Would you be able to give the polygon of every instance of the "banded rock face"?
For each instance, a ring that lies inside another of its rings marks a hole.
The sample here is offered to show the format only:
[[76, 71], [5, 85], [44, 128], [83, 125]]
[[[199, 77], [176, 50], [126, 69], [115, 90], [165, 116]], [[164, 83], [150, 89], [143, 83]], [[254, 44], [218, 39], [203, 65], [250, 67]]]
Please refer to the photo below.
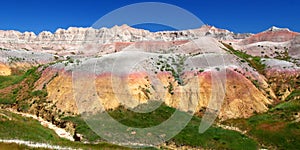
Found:
[[[0, 31], [1, 62], [0, 67], [0, 75], [10, 75], [15, 68], [25, 68], [42, 64], [57, 63], [43, 70], [41, 77], [34, 86], [37, 91], [46, 88], [48, 94], [47, 99], [59, 109], [64, 112], [71, 112], [77, 114], [83, 111], [78, 108], [84, 107], [88, 108], [94, 105], [75, 101], [73, 73], [71, 68], [77, 65], [73, 62], [69, 66], [65, 56], [75, 60], [86, 61], [83, 57], [87, 59], [96, 59], [103, 63], [98, 69], [110, 68], [113, 61], [103, 61], [122, 52], [142, 52], [147, 56], [175, 53], [188, 56], [187, 60], [201, 67], [182, 71], [181, 75], [190, 76], [188, 83], [183, 85], [179, 84], [172, 73], [165, 71], [158, 70], [154, 77], [161, 83], [161, 88], [153, 88], [152, 81], [147, 72], [139, 71], [133, 71], [128, 74], [116, 74], [112, 72], [91, 73], [95, 78], [95, 95], [88, 95], [87, 99], [95, 98], [102, 104], [105, 109], [114, 109], [122, 105], [132, 108], [152, 100], [159, 100], [172, 107], [188, 112], [195, 111], [196, 114], [201, 114], [207, 108], [212, 96], [220, 91], [212, 91], [212, 73], [224, 68], [226, 69], [226, 82], [224, 86], [226, 92], [219, 116], [220, 119], [240, 118], [249, 117], [256, 112], [263, 112], [268, 110], [267, 106], [278, 99], [284, 99], [287, 94], [298, 87], [282, 86], [278, 87], [282, 82], [286, 82], [285, 76], [280, 76], [284, 73], [298, 79], [299, 75], [292, 76], [298, 74], [300, 70], [287, 70], [287, 68], [276, 68], [276, 62], [268, 61], [270, 67], [264, 75], [260, 74], [253, 68], [246, 64], [240, 65], [240, 59], [224, 50], [225, 48], [219, 41], [232, 43], [233, 48], [242, 50], [252, 55], [260, 56], [263, 49], [267, 52], [263, 53], [271, 56], [274, 52], [265, 48], [276, 47], [284, 53], [284, 48], [288, 48], [290, 53], [297, 58], [298, 34], [285, 29], [272, 28], [267, 31], [255, 35], [249, 34], [236, 34], [229, 31], [209, 26], [204, 26], [198, 29], [179, 31], [173, 31], [151, 32], [123, 25], [110, 28], [95, 29], [89, 28], [80, 28], [58, 29], [55, 33], [43, 32], [38, 35], [30, 32], [21, 33], [14, 31]], [[92, 79], [88, 78], [79, 82], [84, 90], [91, 88], [84, 83]], [[277, 96], [279, 90], [285, 96]], [[291, 88], [286, 92], [282, 90], [286, 88]], [[274, 83], [267, 82], [274, 78]], [[65, 60], [61, 63], [54, 61]], [[123, 68], [116, 66], [116, 70]], [[196, 58], [202, 58], [199, 62]], [[92, 70], [87, 69], [88, 74]], [[8, 49], [19, 49], [17, 50], [6, 50]]]
[[[178, 85], [174, 80], [171, 74], [164, 72], [158, 73], [157, 77], [164, 87], [169, 87], [171, 83], [173, 88], [171, 93], [168, 88], [158, 89], [154, 89], [151, 85], [151, 80], [148, 79], [147, 73], [134, 73], [122, 77], [110, 74], [105, 74], [97, 75], [95, 81], [96, 95], [99, 103], [101, 103], [106, 110], [118, 108], [121, 105], [130, 108], [134, 108], [141, 104], [147, 103], [150, 100], [158, 100], [157, 95], [158, 94], [162, 96], [158, 98], [169, 106], [188, 112], [200, 113], [203, 109], [207, 108], [213, 94], [220, 91], [212, 91], [211, 72], [206, 70], [205, 72], [199, 73], [189, 82], [183, 86]], [[226, 90], [224, 100], [221, 111], [219, 115], [219, 119], [241, 118], [250, 117], [256, 112], [264, 112], [268, 110], [267, 105], [273, 103], [264, 94], [253, 85], [251, 81], [241, 74], [236, 72], [231, 69], [227, 69]], [[85, 106], [84, 102], [75, 101], [73, 90], [72, 78], [71, 74], [61, 70], [57, 70], [58, 76], [54, 78], [47, 84], [48, 100], [56, 104], [57, 108], [63, 111], [68, 112], [78, 113], [78, 109], [86, 108], [87, 109], [92, 107], [90, 106]], [[50, 77], [42, 76], [40, 80], [44, 80]], [[82, 90], [90, 88], [88, 87], [82, 86]], [[88, 93], [81, 93], [86, 94], [88, 99]], [[119, 87], [127, 87], [126, 89]]]
[[295, 38], [299, 33], [288, 30], [290, 29], [284, 28], [279, 28], [272, 26], [274, 27], [272, 27], [266, 31], [253, 35], [247, 38], [242, 41], [243, 44], [248, 44], [260, 42], [264, 41], [277, 42], [284, 42], [289, 41]]
[[[71, 27], [67, 29], [59, 29], [52, 33], [48, 31], [43, 31], [37, 35], [32, 32], [26, 32], [22, 33], [17, 31], [9, 30], [11, 31], [0, 31], [0, 48], [12, 49], [21, 50], [21, 49], [35, 51], [53, 53], [53, 54], [57, 53], [63, 55], [70, 54], [70, 52], [81, 50], [85, 52], [86, 46], [92, 46], [99, 51], [108, 51], [105, 49], [105, 45], [113, 44], [116, 43], [116, 48], [111, 51], [119, 51], [118, 43], [123, 43], [145, 41], [180, 41], [197, 39], [199, 37], [207, 36], [219, 39], [231, 40], [244, 38], [249, 36], [251, 34], [235, 34], [227, 30], [221, 29], [216, 28], [211, 26], [203, 26], [198, 29], [187, 30], [181, 31], [170, 31], [152, 32], [145, 30], [132, 28], [126, 25], [121, 26], [115, 26], [109, 29], [107, 28], [96, 29], [92, 28], [81, 28]], [[85, 45], [84, 47], [81, 45]]]
[[268, 81], [270, 86], [274, 92], [275, 92], [278, 99], [282, 101], [283, 100], [284, 100], [290, 95], [292, 91], [300, 89], [300, 68], [296, 65], [293, 63], [275, 59], [267, 59], [263, 62], [266, 64], [265, 75]]
[[232, 42], [233, 46], [237, 49], [241, 50], [251, 55], [263, 57], [276, 58], [285, 59], [289, 57], [290, 57], [294, 60], [299, 63], [300, 56], [299, 53], [299, 39], [300, 33], [291, 31], [289, 29], [285, 28], [278, 28], [273, 26], [269, 29], [263, 32], [257, 34], [251, 35], [251, 36], [239, 41], [229, 41], [227, 42]]
[[[212, 96], [223, 91], [213, 90], [213, 81], [212, 75], [216, 74], [225, 79], [224, 87], [220, 89], [226, 89], [224, 97], [217, 99], [222, 105], [219, 117], [221, 119], [249, 117], [256, 112], [263, 112], [267, 110], [267, 106], [273, 102], [264, 91], [257, 88], [252, 82], [256, 78], [264, 89], [269, 88], [263, 76], [254, 71], [252, 74], [250, 71], [237, 71], [244, 70], [241, 66], [237, 66], [239, 60], [233, 55], [226, 54], [225, 52], [218, 54], [217, 48], [221, 50], [221, 48], [212, 46], [211, 54], [200, 54], [196, 56], [190, 56], [185, 60], [185, 64], [181, 74], [183, 84], [180, 83], [172, 71], [160, 70], [156, 62], [163, 62], [157, 61], [144, 63], [139, 61], [139, 63], [145, 71], [134, 70], [135, 66], [123, 66], [120, 64], [130, 64], [133, 60], [131, 59], [120, 59], [120, 55], [126, 58], [126, 54], [137, 54], [136, 59], [145, 60], [141, 56], [152, 60], [156, 58], [169, 58], [169, 54], [158, 54], [147, 52], [139, 52], [135, 51], [121, 52], [97, 58], [89, 59], [99, 63], [94, 69], [93, 64], [86, 63], [90, 60], [84, 61], [82, 70], [78, 73], [85, 75], [74, 83], [74, 72], [73, 67], [80, 67], [75, 64], [67, 67], [62, 64], [51, 66], [43, 72], [42, 77], [36, 82], [40, 84], [45, 83], [48, 94], [47, 99], [55, 104], [58, 108], [65, 112], [81, 113], [88, 110], [102, 110], [115, 109], [121, 105], [130, 108], [134, 108], [141, 104], [154, 100], [163, 102], [169, 106], [188, 112], [194, 112], [200, 115], [204, 109], [209, 109], [208, 105], [212, 100]], [[204, 43], [200, 49], [207, 48]], [[78, 101], [78, 96], [85, 99]], [[217, 59], [224, 59], [218, 63]], [[211, 60], [212, 63], [208, 63], [207, 60]], [[193, 65], [201, 68], [193, 68]], [[227, 70], [222, 72], [222, 68]], [[151, 68], [158, 69], [153, 71]], [[116, 60], [121, 62], [113, 62], [115, 60]], [[152, 71], [152, 74], [146, 71]], [[98, 104], [102, 104], [103, 108]], [[273, 93], [270, 88], [271, 94]]]

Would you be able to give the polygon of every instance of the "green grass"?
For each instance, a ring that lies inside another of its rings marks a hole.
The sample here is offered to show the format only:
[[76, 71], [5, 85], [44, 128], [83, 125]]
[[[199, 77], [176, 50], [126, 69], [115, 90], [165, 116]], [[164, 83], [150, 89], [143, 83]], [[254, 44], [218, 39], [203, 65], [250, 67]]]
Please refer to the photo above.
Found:
[[80, 134], [84, 135], [84, 139], [85, 137], [88, 141], [93, 142], [102, 140], [102, 138], [98, 136], [95, 132], [92, 131], [83, 119], [79, 116], [75, 117], [68, 117], [62, 118], [63, 120], [70, 121], [76, 124], [76, 132]]
[[177, 145], [188, 145], [196, 147], [204, 148], [209, 149], [238, 149], [236, 150], [245, 149], [254, 150], [258, 148], [257, 143], [253, 140], [244, 135], [241, 134], [235, 131], [227, 130], [217, 127], [210, 127], [207, 131], [202, 134], [198, 134], [198, 129], [201, 122], [202, 121], [198, 118], [194, 117], [190, 123], [176, 136], [172, 139]]
[[[32, 76], [32, 78], [36, 81], [40, 76], [37, 72], [37, 67], [34, 67], [30, 69], [25, 72], [15, 75], [5, 76], [0, 76], [0, 89], [2, 89], [12, 85], [17, 84], [24, 80], [26, 78], [30, 76]], [[23, 71], [18, 71], [21, 72]]]
[[21, 75], [12, 75], [8, 76], [0, 76], [0, 89], [2, 89], [8, 87], [8, 86], [16, 84], [23, 80], [23, 76]]
[[[278, 129], [273, 129], [269, 130], [269, 129], [260, 128], [259, 126], [250, 131], [250, 133], [251, 135], [256, 137], [259, 141], [261, 141], [266, 144], [279, 149], [298, 149], [300, 146], [300, 135], [299, 137], [300, 131], [300, 124], [298, 123], [286, 123], [281, 129], [281, 127]], [[280, 122], [275, 122], [271, 123], [269, 123], [266, 125], [276, 127]]]
[[300, 90], [294, 90], [286, 99], [286, 101], [292, 100], [294, 97], [299, 96], [300, 96]]
[[1, 113], [7, 114], [5, 115], [9, 117], [13, 120], [9, 120], [1, 121], [0, 128], [0, 137], [3, 138], [17, 139], [30, 140], [38, 142], [43, 142], [47, 143], [49, 141], [58, 141], [61, 139], [51, 130], [47, 129], [40, 125], [41, 124], [37, 121], [29, 118], [25, 118], [15, 114], [3, 111]]
[[9, 76], [0, 76], [0, 89], [2, 89], [12, 85], [17, 84], [24, 80], [26, 78], [30, 76], [32, 76], [33, 79], [36, 80], [40, 77], [40, 74], [37, 73], [37, 68], [39, 67], [34, 67], [32, 68], [27, 70], [26, 72], [22, 71], [17, 71], [19, 72], [18, 74], [14, 74]]
[[[171, 108], [164, 105], [153, 111], [149, 113], [134, 113], [133, 111], [125, 109], [124, 107], [120, 107], [117, 109], [112, 111], [108, 111], [109, 115], [116, 119], [119, 122], [125, 125], [133, 127], [142, 128], [154, 126], [159, 124], [164, 121], [172, 115], [175, 110]], [[93, 142], [96, 141], [102, 140], [97, 134], [93, 132], [85, 122], [80, 116], [76, 116], [78, 117], [67, 117], [63, 118], [63, 120], [70, 121], [74, 122], [77, 126], [76, 125], [76, 130], [79, 134], [83, 134], [88, 140]]]
[[16, 98], [19, 91], [20, 91], [20, 87], [18, 87], [14, 89], [13, 88], [12, 92], [9, 93], [4, 95], [0, 95], [0, 104], [6, 104], [4, 105], [13, 104], [16, 102]]
[[23, 145], [21, 145], [13, 143], [0, 143], [0, 149], [3, 150], [9, 150], [7, 149], [16, 150], [25, 150], [23, 149], [30, 150], [40, 149], [39, 150], [42, 148], [31, 148], [27, 146]]
[[296, 119], [293, 116], [300, 111], [300, 101], [296, 100], [292, 100], [294, 101], [283, 102], [272, 108], [267, 112], [262, 114], [258, 114], [247, 119], [242, 119], [228, 120], [224, 122], [226, 124], [236, 126], [243, 130], [248, 130], [248, 135], [254, 138], [259, 142], [273, 149], [298, 149], [300, 146], [300, 122], [292, 122]]
[[37, 91], [33, 91], [31, 94], [31, 96], [45, 97], [48, 95], [47, 91], [43, 90], [35, 90]]
[[[165, 105], [162, 105], [155, 110], [151, 112], [147, 113], [136, 113], [130, 110], [128, 110], [123, 107], [119, 107], [118, 109], [111, 111], [108, 112], [110, 116], [111, 116], [119, 122], [127, 126], [129, 126], [139, 128], [143, 128], [150, 127], [158, 125], [166, 120], [171, 117], [171, 116], [175, 111], [176, 110], [172, 108]], [[146, 107], [147, 107], [147, 105], [143, 106]]]
[[[200, 148], [215, 149], [257, 149], [257, 143], [251, 139], [235, 131], [225, 130], [221, 128], [217, 127], [210, 127], [205, 133], [201, 134], [198, 133], [200, 122], [201, 124], [201, 119], [197, 117], [193, 117], [186, 127], [177, 135], [170, 140], [171, 141], [175, 142], [175, 144], [179, 146], [183, 145], [187, 145]], [[121, 107], [118, 109], [111, 111], [107, 111], [111, 116], [119, 122], [125, 125], [133, 127], [137, 127], [142, 128], [154, 126], [159, 124], [166, 120], [174, 113], [175, 109], [167, 106], [163, 104], [158, 108], [156, 110], [149, 113], [136, 113]], [[69, 118], [65, 118], [65, 119], [73, 121], [77, 124], [77, 132], [83, 134], [85, 137], [92, 136], [90, 139], [97, 140], [101, 140], [101, 137], [96, 138], [95, 134], [91, 131], [82, 119], [78, 115], [78, 117]]]
[[[25, 82], [24, 84], [27, 84], [29, 88], [27, 91], [22, 90], [22, 88], [25, 86], [23, 85], [21, 85], [15, 86], [10, 89], [11, 91], [12, 92], [2, 95], [0, 95], [0, 104], [14, 104], [17, 100], [18, 95], [23, 93], [24, 95], [24, 92], [30, 92], [33, 90], [33, 86], [36, 81], [40, 78], [40, 72], [37, 71], [38, 67], [34, 67], [32, 68], [27, 70], [27, 71], [20, 75], [2, 76], [0, 76], [0, 80], [4, 81], [0, 83], [0, 89], [3, 88], [5, 88], [9, 86], [21, 83], [22, 81], [26, 81]], [[33, 96], [38, 94], [45, 94], [45, 92], [43, 93], [43, 91], [35, 91], [37, 92], [32, 92]], [[23, 97], [20, 99], [25, 99], [29, 97]]]
[[[127, 148], [114, 145], [103, 142], [98, 144], [85, 144], [78, 142], [72, 142], [62, 138], [58, 137], [54, 131], [44, 127], [37, 121], [33, 119], [29, 118], [26, 118], [16, 114], [8, 112], [9, 111], [0, 110], [0, 139], [18, 139], [28, 141], [47, 143], [53, 145], [58, 145], [64, 147], [78, 148], [87, 149], [127, 149]], [[5, 144], [6, 146], [10, 144]], [[20, 147], [23, 148], [23, 146]]]
[[4, 95], [0, 97], [0, 104], [8, 105], [9, 104], [14, 104], [16, 101], [16, 94], [9, 93], [9, 94]]
[[283, 102], [279, 104], [273, 108], [272, 108], [269, 110], [270, 112], [281, 111], [284, 113], [287, 113], [292, 114], [294, 112], [300, 111], [300, 101], [298, 100], [293, 100], [291, 101]]

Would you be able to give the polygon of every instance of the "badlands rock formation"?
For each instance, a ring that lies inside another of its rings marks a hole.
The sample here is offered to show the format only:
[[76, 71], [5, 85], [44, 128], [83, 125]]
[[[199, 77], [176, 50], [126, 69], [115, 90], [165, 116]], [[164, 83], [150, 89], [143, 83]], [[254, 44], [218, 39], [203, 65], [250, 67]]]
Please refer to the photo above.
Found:
[[279, 28], [272, 26], [274, 27], [272, 27], [266, 31], [259, 33], [255, 35], [253, 35], [243, 40], [242, 43], [247, 44], [248, 44], [265, 41], [274, 42], [284, 42], [292, 40], [296, 37], [295, 36], [299, 35], [299, 33], [290, 31], [289, 29], [285, 28]]
[[300, 33], [291, 31], [287, 28], [283, 28], [271, 27], [271, 28], [265, 31], [251, 36], [237, 42], [236, 43], [232, 42], [232, 43], [236, 49], [242, 49], [240, 50], [245, 51], [249, 54], [262, 57], [266, 57], [283, 59], [283, 58], [287, 57], [287, 54], [289, 54], [289, 57], [293, 58], [299, 65], [299, 58], [300, 60], [299, 53], [299, 34]]
[[[83, 53], [89, 53], [88, 48], [92, 51], [91, 47], [97, 50], [94, 53], [104, 52], [102, 54], [110, 53], [120, 49], [118, 45], [123, 45], [122, 42], [127, 46], [128, 42], [151, 41], [172, 41], [191, 40], [195, 39], [199, 37], [206, 36], [213, 37], [219, 39], [225, 39], [230, 40], [244, 38], [249, 36], [249, 34], [235, 34], [227, 30], [220, 29], [210, 26], [204, 26], [198, 29], [179, 31], [169, 31], [155, 32], [153, 33], [146, 30], [132, 28], [126, 25], [116, 26], [110, 29], [106, 28], [97, 29], [89, 28], [77, 28], [71, 27], [67, 29], [59, 29], [53, 33], [46, 31], [42, 32], [37, 35], [32, 32], [27, 32], [21, 33], [17, 31], [0, 31], [0, 48], [15, 49], [21, 50], [42, 51], [49, 53], [58, 54], [70, 54], [70, 52]], [[83, 43], [88, 47], [81, 47]], [[108, 51], [111, 49], [115, 49], [110, 52]]]
[[[214, 95], [224, 92], [224, 98], [218, 99], [222, 105], [218, 118], [223, 119], [249, 117], [255, 113], [263, 112], [268, 110], [268, 106], [285, 99], [288, 94], [299, 87], [281, 83], [285, 82], [282, 72], [289, 76], [297, 83], [299, 79], [299, 67], [290, 61], [298, 61], [299, 33], [293, 32], [286, 29], [273, 28], [258, 34], [239, 34], [209, 26], [204, 26], [198, 29], [179, 31], [150, 32], [145, 30], [131, 28], [127, 25], [97, 29], [89, 28], [78, 28], [58, 29], [55, 33], [43, 32], [37, 35], [31, 32], [22, 33], [15, 31], [0, 31], [1, 62], [0, 67], [0, 75], [8, 75], [13, 74], [13, 70], [24, 69], [41, 64], [50, 64], [41, 70], [41, 76], [34, 85], [35, 90], [47, 90], [47, 101], [51, 102], [59, 111], [76, 114], [83, 112], [82, 108], [89, 108], [94, 105], [97, 110], [98, 105], [76, 100], [82, 94], [86, 100], [95, 99], [106, 109], [114, 109], [121, 105], [132, 108], [152, 100], [158, 100], [170, 106], [188, 112], [194, 112], [198, 115], [202, 115], [204, 110], [213, 109], [208, 105]], [[235, 49], [254, 56], [266, 56], [267, 60], [257, 62], [267, 66], [264, 70], [258, 70], [249, 63], [253, 58], [246, 59], [230, 51], [230, 47], [221, 44], [226, 43]], [[74, 69], [84, 66], [80, 73], [89, 77], [84, 80], [75, 80], [74, 75]], [[227, 80], [222, 84], [217, 84], [221, 90], [212, 90], [215, 75]], [[94, 78], [95, 94], [88, 95], [94, 88], [87, 83]], [[293, 65], [293, 69], [283, 66], [287, 63]], [[125, 53], [137, 54], [135, 58]], [[97, 66], [89, 61], [98, 62]], [[135, 64], [130, 67], [124, 64]], [[82, 90], [75, 91], [79, 86]], [[141, 61], [135, 63], [137, 59]]]

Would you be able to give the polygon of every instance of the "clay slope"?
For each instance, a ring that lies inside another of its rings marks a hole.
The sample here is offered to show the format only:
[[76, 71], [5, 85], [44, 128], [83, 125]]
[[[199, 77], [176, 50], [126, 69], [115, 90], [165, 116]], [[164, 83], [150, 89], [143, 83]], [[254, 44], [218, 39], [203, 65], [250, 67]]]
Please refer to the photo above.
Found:
[[[256, 56], [262, 56], [260, 47], [265, 50], [264, 54], [271, 58], [274, 52], [266, 48], [268, 44], [281, 50], [279, 54], [284, 53], [289, 44], [296, 57], [298, 41], [297, 33], [284, 29], [272, 28], [265, 32], [256, 35], [246, 34], [239, 34], [209, 26], [204, 26], [198, 29], [181, 31], [150, 32], [145, 30], [135, 29], [125, 25], [114, 27], [110, 29], [104, 28], [100, 29], [84, 28], [71, 28], [67, 30], [59, 29], [53, 34], [49, 32], [43, 32], [38, 35], [31, 33], [17, 33], [13, 31], [2, 31], [0, 35], [1, 39], [0, 45], [17, 50], [1, 49], [0, 75], [8, 75], [13, 74], [14, 70], [23, 69], [43, 64], [49, 64], [42, 71], [41, 78], [34, 83], [35, 90], [47, 90], [47, 99], [61, 111], [78, 114], [82, 111], [79, 106], [89, 107], [94, 105], [80, 101], [76, 102], [76, 95], [78, 91], [83, 95], [90, 92], [83, 91], [93, 87], [87, 82], [95, 77], [95, 89], [89, 89], [97, 94], [86, 95], [88, 100], [94, 98], [103, 105], [105, 109], [114, 109], [121, 105], [132, 108], [152, 100], [161, 101], [171, 106], [187, 112], [193, 112], [199, 115], [203, 115], [204, 110], [211, 109], [210, 104], [212, 96], [225, 90], [224, 97], [218, 99], [222, 105], [219, 115], [219, 119], [240, 118], [249, 117], [255, 113], [268, 111], [268, 106], [286, 98], [294, 90], [300, 86], [290, 86], [287, 80], [294, 79], [297, 85], [299, 76], [299, 70], [295, 64], [292, 69], [282, 65], [289, 62], [285, 61], [278, 63], [277, 59], [259, 60], [255, 57], [244, 58], [246, 54], [239, 51], [235, 53], [231, 52], [229, 47], [225, 46], [219, 41], [223, 39], [231, 43], [234, 49], [242, 50], [249, 54]], [[211, 90], [214, 86], [212, 78], [216, 75], [226, 80], [219, 90]], [[74, 69], [84, 66], [80, 73], [89, 77], [74, 83]], [[253, 58], [261, 66], [266, 65], [265, 68], [257, 68], [251, 64]], [[83, 90], [76, 91], [74, 84], [78, 84]], [[100, 63], [96, 68], [90, 68], [95, 65], [89, 61]], [[95, 104], [95, 109], [103, 111], [99, 106]], [[276, 64], [282, 67], [276, 69]]]
[[[99, 96], [99, 100], [107, 110], [110, 109], [114, 109], [121, 105], [131, 108], [133, 108], [141, 104], [146, 103], [152, 98], [151, 95], [156, 92], [162, 92], [149, 89], [149, 93], [145, 92], [151, 84], [146, 80], [147, 74], [135, 73], [136, 74], [131, 74], [126, 77], [120, 77], [109, 74], [98, 75], [96, 79], [96, 85], [97, 93]], [[271, 103], [252, 83], [242, 75], [230, 69], [227, 70], [226, 95], [219, 117], [222, 119], [249, 117], [258, 112], [265, 112], [267, 109], [267, 105]], [[174, 83], [174, 93], [171, 94], [166, 88], [163, 92], [163, 97], [159, 97], [169, 106], [179, 108], [184, 111], [193, 111], [194, 106], [196, 108], [195, 112], [201, 114], [207, 107], [212, 94], [210, 90], [212, 85], [210, 81], [211, 77], [210, 72], [205, 72], [198, 75], [198, 86], [201, 86], [201, 90], [196, 93], [189, 93], [187, 89], [191, 83], [183, 87], [179, 86]], [[47, 85], [48, 99], [54, 102], [58, 108], [64, 111], [78, 113], [77, 105], [85, 105], [78, 102], [77, 104], [74, 98], [72, 81], [72, 77], [68, 74], [64, 72], [59, 72], [59, 75]], [[169, 86], [170, 74], [161, 73], [158, 76], [160, 80], [166, 87]], [[128, 86], [128, 91], [119, 91], [111, 81], [112, 80], [125, 82], [124, 85], [118, 85], [123, 87]], [[179, 107], [179, 102], [182, 101], [183, 105]], [[191, 99], [195, 102], [190, 103]], [[89, 87], [81, 87], [85, 89]]]
[[[209, 103], [212, 99], [212, 95], [222, 91], [212, 91], [213, 82], [212, 79], [216, 74], [225, 79], [224, 87], [226, 91], [222, 100], [224, 99], [219, 116], [220, 119], [239, 118], [249, 117], [255, 113], [267, 111], [267, 106], [273, 103], [272, 98], [268, 98], [268, 94], [263, 90], [253, 84], [253, 80], [258, 80], [261, 87], [267, 88], [267, 84], [264, 77], [255, 72], [246, 71], [242, 66], [239, 66], [239, 60], [233, 55], [222, 53], [223, 62], [214, 61], [216, 64], [208, 64], [207, 59], [213, 60], [222, 58], [215, 52], [210, 52], [213, 54], [201, 54], [194, 56], [191, 54], [185, 61], [185, 68], [180, 76], [182, 83], [178, 80], [176, 75], [167, 69], [162, 69], [157, 63], [156, 59], [162, 63], [160, 58], [170, 58], [169, 54], [158, 54], [146, 52], [133, 52], [129, 51], [129, 53], [139, 55], [134, 58], [149, 58], [146, 60], [153, 60], [153, 62], [141, 62], [136, 66], [122, 66], [122, 64], [129, 64], [133, 61], [130, 59], [122, 60], [119, 56], [126, 56], [126, 52], [112, 54], [99, 58], [83, 61], [83, 70], [79, 71], [80, 77], [76, 76], [74, 82], [74, 67], [80, 67], [74, 63], [66, 67], [62, 64], [58, 64], [48, 68], [44, 72], [38, 83], [44, 83], [51, 78], [51, 80], [46, 86], [48, 94], [47, 99], [53, 102], [61, 111], [77, 113], [93, 109], [105, 111], [92, 101], [86, 101], [96, 98], [95, 102], [100, 102], [106, 110], [111, 109], [115, 109], [121, 105], [129, 108], [133, 108], [152, 100], [161, 101], [169, 106], [174, 107], [187, 112], [193, 112], [199, 115], [203, 114], [204, 110], [209, 109]], [[75, 99], [77, 94], [84, 97], [85, 101]], [[90, 90], [95, 85], [95, 94], [88, 94]], [[98, 66], [93, 69], [93, 64], [88, 61], [98, 62]], [[143, 70], [137, 69], [140, 64]], [[95, 84], [91, 85], [94, 77]], [[221, 51], [222, 49], [216, 47]], [[116, 60], [121, 62], [115, 62]]]

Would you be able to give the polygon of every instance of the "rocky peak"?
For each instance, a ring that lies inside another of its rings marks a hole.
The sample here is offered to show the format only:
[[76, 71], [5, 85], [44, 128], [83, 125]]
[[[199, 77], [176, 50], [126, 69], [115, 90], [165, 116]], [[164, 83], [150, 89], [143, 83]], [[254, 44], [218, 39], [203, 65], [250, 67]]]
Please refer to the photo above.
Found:
[[299, 33], [291, 31], [287, 28], [280, 28], [273, 26], [267, 30], [263, 32], [261, 32], [257, 34], [255, 34], [241, 41], [241, 44], [250, 44], [254, 43], [267, 41], [270, 42], [285, 42], [293, 40]]
[[279, 31], [283, 31], [292, 32], [287, 28], [281, 28], [274, 26], [273, 26], [266, 31], [268, 32], [274, 32]]

